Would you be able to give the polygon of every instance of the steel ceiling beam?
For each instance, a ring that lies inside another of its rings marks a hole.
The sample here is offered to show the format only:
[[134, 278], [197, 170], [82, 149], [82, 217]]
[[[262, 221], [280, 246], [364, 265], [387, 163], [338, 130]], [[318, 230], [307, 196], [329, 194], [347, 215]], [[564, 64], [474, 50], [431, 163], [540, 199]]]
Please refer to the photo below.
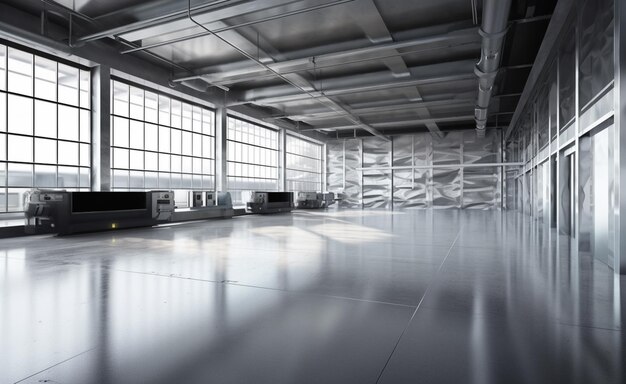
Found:
[[[187, 16], [188, 12], [188, 2], [178, 2], [164, 1], [149, 9], [142, 5], [126, 9], [108, 16], [99, 18], [98, 22], [102, 23], [107, 19], [119, 17], [120, 13], [132, 14], [138, 21], [105, 29], [77, 38], [76, 43], [85, 43], [109, 37], [120, 36], [127, 40], [132, 41], [142, 40], [160, 34], [164, 31], [172, 32], [194, 27], [193, 23], [190, 23]], [[203, 12], [197, 16], [202, 23], [208, 23], [263, 10], [302, 1], [303, 0], [242, 0], [238, 1], [220, 0], [215, 0], [201, 4], [192, 6], [192, 12]], [[160, 8], [171, 8], [174, 3], [176, 8], [163, 12]]]
[[[276, 76], [315, 100], [321, 104], [326, 106], [333, 110], [337, 111], [341, 116], [353, 123], [360, 128], [365, 130], [373, 135], [388, 141], [391, 140], [371, 126], [363, 122], [357, 117], [351, 114], [349, 110], [339, 103], [326, 96], [321, 97], [317, 97], [311, 92], [316, 90], [311, 83], [306, 79], [298, 75], [292, 75], [288, 78], [273, 70], [265, 63], [258, 58], [261, 54], [261, 49], [257, 44], [256, 49], [258, 57], [255, 57], [239, 46], [242, 44], [236, 44], [232, 42], [220, 35], [211, 34], [217, 38], [217, 39], [230, 46], [249, 60], [266, 69], [274, 73]], [[208, 32], [213, 32], [198, 21], [193, 18], [191, 7], [191, 0], [188, 0], [188, 19], [195, 24]], [[250, 45], [248, 40], [233, 30], [227, 32], [243, 41], [243, 45]], [[263, 54], [271, 59], [271, 56], [263, 52]]]
[[[472, 121], [474, 117], [473, 115], [459, 115], [461, 116], [439, 117], [432, 117], [428, 119], [414, 119], [397, 121], [379, 122], [369, 122], [368, 124], [375, 128], [394, 128], [409, 127], [417, 125], [424, 125], [429, 122], [447, 122]], [[358, 129], [359, 127], [355, 125], [345, 125], [341, 126], [331, 125], [326, 126], [321, 126], [299, 129], [302, 131], [310, 131], [329, 130], [333, 131]]]
[[355, 1], [356, 0], [336, 0], [330, 2], [316, 5], [305, 8], [279, 14], [228, 26], [210, 31], [205, 31], [191, 35], [187, 35], [168, 40], [140, 46], [136, 48], [121, 51], [122, 54], [126, 54], [150, 49], [181, 42], [213, 34], [221, 33], [226, 31], [245, 27], [265, 22], [279, 19], [291, 16], [326, 8], [333, 6]]
[[412, 86], [466, 80], [470, 80], [474, 78], [474, 74], [462, 74], [456, 75], [439, 76], [427, 78], [407, 80], [367, 85], [345, 88], [327, 90], [322, 92], [316, 91], [311, 92], [313, 95], [304, 95], [297, 93], [259, 98], [251, 98], [232, 102], [227, 104], [230, 106], [252, 103], [263, 105], [267, 105], [305, 100], [311, 97], [318, 98], [331, 96], [331, 97], [349, 94], [398, 88]]
[[[368, 37], [374, 41], [395, 41], [389, 30], [377, 6], [373, 0], [363, 0], [361, 4], [372, 17], [366, 23], [359, 23]], [[382, 59], [382, 61], [392, 72], [397, 77], [407, 77], [412, 75], [402, 56], [398, 55]], [[421, 100], [422, 96], [416, 84], [415, 86], [403, 88], [403, 92], [406, 96], [408, 100]], [[443, 135], [436, 123], [433, 121], [428, 120], [425, 124], [433, 136], [442, 137]], [[420, 118], [427, 119], [431, 117], [429, 110], [425, 107], [417, 107], [416, 112]], [[394, 53], [399, 53], [396, 49]]]
[[[473, 73], [474, 62], [470, 60], [458, 61], [425, 66], [413, 67], [409, 68], [412, 77], [401, 79], [395, 78], [390, 72], [386, 71], [329, 79], [325, 79], [323, 83], [325, 89], [321, 88], [320, 82], [311, 82], [313, 89], [322, 91], [313, 91], [314, 97], [331, 96], [336, 96], [348, 94], [422, 85], [428, 84], [476, 79]], [[309, 97], [284, 86], [273, 86], [244, 91], [238, 94], [234, 94], [234, 100], [228, 104], [233, 105], [252, 103], [266, 105], [307, 99]]]
[[[302, 57], [268, 64], [275, 71], [284, 74], [310, 70], [316, 68], [324, 68], [330, 65], [350, 63], [388, 58], [405, 54], [415, 53], [414, 48], [422, 47], [439, 48], [467, 44], [480, 44], [476, 28], [469, 28], [457, 31], [411, 39], [411, 40], [378, 44], [367, 47], [336, 51], [318, 55]], [[226, 70], [224, 65], [207, 68], [201, 70], [192, 75], [181, 75], [174, 77], [173, 82], [179, 82], [192, 79], [201, 78], [215, 84], [246, 81], [257, 79], [261, 76], [267, 75], [268, 71], [257, 66], [244, 66], [240, 63], [232, 63], [227, 66], [238, 68]], [[399, 50], [410, 50], [405, 52]]]
[[[474, 102], [474, 98], [468, 98], [464, 99], [450, 99], [433, 101], [405, 103], [361, 108], [351, 108], [352, 113], [359, 116], [379, 114], [401, 111], [412, 110], [418, 108], [424, 108], [436, 106], [451, 106], [468, 105], [472, 106]], [[272, 116], [276, 118], [288, 118], [293, 120], [326, 119], [337, 117], [335, 113], [327, 111], [317, 111], [319, 112], [314, 112], [298, 114], [286, 114], [278, 116]]]

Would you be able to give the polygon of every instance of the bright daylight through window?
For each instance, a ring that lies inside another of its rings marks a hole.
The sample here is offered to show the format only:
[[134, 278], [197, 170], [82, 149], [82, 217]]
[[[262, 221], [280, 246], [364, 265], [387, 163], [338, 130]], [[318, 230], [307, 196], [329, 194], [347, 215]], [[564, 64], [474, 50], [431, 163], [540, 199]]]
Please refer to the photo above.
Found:
[[45, 188], [63, 188], [69, 190], [90, 190], [90, 160], [91, 156], [90, 113], [90, 72], [86, 69], [63, 63], [8, 46], [0, 45], [0, 212], [18, 212], [23, 210], [23, 194], [32, 187]]

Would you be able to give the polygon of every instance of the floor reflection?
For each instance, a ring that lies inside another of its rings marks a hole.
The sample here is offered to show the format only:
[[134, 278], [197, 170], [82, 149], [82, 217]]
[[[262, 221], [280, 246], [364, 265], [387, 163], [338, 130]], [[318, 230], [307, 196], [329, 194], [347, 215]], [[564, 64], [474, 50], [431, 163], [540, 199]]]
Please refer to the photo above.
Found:
[[44, 236], [0, 241], [0, 382], [117, 383], [246, 383], [421, 383], [621, 383], [624, 379], [624, 279], [586, 253], [574, 254], [568, 237], [559, 235], [528, 217], [510, 212], [406, 211], [391, 216], [359, 211], [302, 212], [292, 215], [256, 216], [167, 227], [82, 235], [63, 238]]

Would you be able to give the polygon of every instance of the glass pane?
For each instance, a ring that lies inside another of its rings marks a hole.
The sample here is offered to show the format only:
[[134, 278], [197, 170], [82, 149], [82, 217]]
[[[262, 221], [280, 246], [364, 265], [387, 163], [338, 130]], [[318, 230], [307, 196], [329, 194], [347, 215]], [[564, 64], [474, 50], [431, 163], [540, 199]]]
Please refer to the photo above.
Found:
[[192, 153], [192, 134], [189, 132], [186, 132], [186, 131], [182, 133], [182, 154], [185, 155], [191, 155]]
[[202, 188], [202, 176], [200, 175], [193, 175], [192, 181], [192, 185], [194, 189], [198, 189]]
[[[565, 39], [560, 49], [559, 67], [560, 85], [559, 93], [560, 97], [560, 124], [562, 129], [575, 116], [575, 98], [576, 54], [575, 38]], [[568, 32], [567, 30], [566, 36], [575, 36], [575, 29], [573, 25]]]
[[126, 84], [117, 81], [113, 81], [113, 114], [118, 116], [129, 117], [129, 86]]
[[87, 144], [80, 144], [80, 165], [83, 166], [89, 167], [91, 164], [91, 146]]
[[161, 126], [159, 126], [159, 151], [164, 152], [170, 152], [170, 128]]
[[20, 212], [24, 210], [24, 207], [23, 207], [25, 195], [28, 192], [29, 188], [19, 188], [21, 189], [13, 188], [9, 188], [7, 198], [7, 210], [10, 212]]
[[129, 147], [129, 122], [126, 118], [114, 117], [113, 120], [113, 145], [119, 147]]
[[43, 139], [35, 138], [35, 162], [42, 163], [57, 164], [57, 155], [56, 140]]
[[78, 106], [79, 104], [79, 69], [64, 64], [58, 63], [58, 102]]
[[158, 98], [157, 94], [151, 92], [145, 91], [145, 116], [144, 114], [145, 121], [152, 123], [158, 123]]
[[130, 167], [131, 169], [142, 170], [144, 169], [144, 153], [143, 151], [139, 151], [131, 150], [130, 153]]
[[193, 106], [192, 111], [192, 115], [193, 121], [192, 125], [193, 131], [198, 133], [202, 132], [202, 115], [201, 108], [197, 107], [198, 106]]
[[145, 124], [145, 149], [147, 150], [158, 151], [158, 126], [151, 124]]
[[213, 142], [212, 138], [207, 136], [203, 136], [202, 139], [202, 156], [206, 158], [212, 158], [212, 150]]
[[182, 104], [180, 101], [172, 99], [171, 102], [171, 126], [175, 128], [181, 128], [182, 126]]
[[91, 115], [90, 111], [86, 110], [80, 110], [80, 141], [88, 143], [92, 142], [91, 141]]
[[158, 174], [155, 172], [145, 172], [145, 188], [148, 189], [153, 189], [158, 188]]
[[211, 160], [203, 159], [202, 162], [202, 173], [205, 174], [213, 174], [213, 167], [212, 162]]
[[90, 188], [91, 184], [90, 183], [90, 169], [86, 168], [80, 168], [79, 171], [79, 186], [82, 188]]
[[203, 134], [210, 135], [214, 136], [213, 127], [214, 117], [214, 113], [203, 108], [202, 113], [202, 118], [203, 128], [202, 130]]
[[131, 119], [130, 124], [130, 147], [137, 149], [144, 149], [144, 130], [143, 123]]
[[8, 186], [29, 187], [33, 186], [32, 179], [33, 165], [29, 164], [18, 164], [8, 163]]
[[6, 90], [6, 61], [7, 55], [6, 50], [6, 46], [2, 45], [0, 45], [0, 90]]
[[133, 189], [143, 189], [144, 187], [144, 173], [139, 171], [130, 171], [130, 188]]
[[614, 23], [614, 0], [586, 0], [581, 2], [581, 8], [579, 48], [580, 55], [579, 60], [579, 86], [580, 94], [579, 107], [584, 107], [602, 90], [614, 79], [614, 44], [613, 39], [614, 33], [613, 29]]
[[214, 187], [214, 180], [213, 176], [203, 176], [202, 179], [202, 187], [205, 189], [213, 189]]
[[150, 152], [145, 152], [145, 169], [148, 170], [153, 171], [157, 171], [158, 169], [158, 156], [156, 153]]
[[176, 129], [172, 129], [171, 134], [171, 153], [177, 154], [181, 154], [182, 137], [182, 133], [180, 130]]
[[192, 129], [192, 106], [188, 104], [183, 104], [183, 117], [182, 128], [185, 130], [191, 131]]
[[173, 173], [175, 174], [171, 174], [170, 183], [171, 181], [171, 188], [174, 189], [181, 188], [182, 186], [182, 175], [177, 173]]
[[35, 165], [35, 177], [34, 186], [44, 188], [55, 188], [57, 184], [56, 166]]
[[130, 117], [134, 119], [143, 120], [144, 116], [144, 91], [139, 88], [130, 86]]
[[159, 124], [169, 126], [170, 124], [170, 98], [159, 95], [158, 99], [159, 105]]
[[32, 96], [33, 94], [33, 55], [13, 48], [8, 47], [8, 90], [11, 92]]
[[54, 103], [35, 100], [35, 135], [40, 136], [53, 138], [57, 138], [57, 105]]
[[33, 162], [33, 138], [31, 137], [18, 136], [14, 135], [8, 135], [8, 161], [27, 162]]
[[159, 171], [168, 172], [170, 171], [170, 155], [166, 154], [159, 154], [159, 165], [158, 169]]
[[129, 187], [129, 172], [124, 170], [113, 170], [113, 186], [116, 188], [122, 188], [124, 189]]
[[171, 158], [171, 172], [182, 172], [182, 160], [181, 156], [172, 155]]
[[35, 96], [39, 98], [56, 101], [57, 83], [57, 62], [37, 56], [35, 59]]
[[183, 174], [182, 177], [182, 181], [181, 188], [185, 188], [190, 189], [192, 188], [192, 176], [187, 174]]
[[[90, 71], [80, 70], [80, 107], [90, 109], [91, 85], [91, 75]], [[82, 187], [82, 182], [81, 185]]]
[[78, 143], [59, 141], [58, 144], [58, 158], [59, 164], [68, 165], [79, 165], [79, 147]]
[[6, 112], [7, 104], [6, 94], [4, 93], [0, 93], [0, 132], [5, 132], [6, 130]]
[[158, 176], [159, 180], [158, 188], [163, 189], [169, 189], [170, 187], [170, 174], [161, 172]]
[[59, 188], [74, 188], [79, 187], [79, 168], [71, 167], [58, 167], [58, 180], [57, 178]]
[[202, 136], [199, 134], [193, 134], [192, 136], [193, 152], [193, 156], [201, 157], [202, 155]]
[[8, 135], [4, 134], [0, 134], [0, 161], [2, 161], [6, 160], [6, 142], [7, 138], [5, 137]]
[[8, 95], [8, 128], [9, 132], [18, 133], [29, 135], [33, 135], [33, 100], [30, 98], [12, 95]]
[[201, 174], [202, 172], [202, 162], [200, 158], [193, 158], [192, 162], [193, 164], [193, 173], [197, 174]]
[[77, 141], [79, 140], [79, 112], [78, 108], [71, 107], [60, 105], [58, 107], [58, 137], [61, 139]]
[[113, 150], [113, 167], [115, 168], [128, 169], [129, 167], [129, 152], [127, 149], [115, 148]]
[[191, 173], [192, 171], [192, 158], [190, 157], [182, 157], [182, 172], [187, 173]]

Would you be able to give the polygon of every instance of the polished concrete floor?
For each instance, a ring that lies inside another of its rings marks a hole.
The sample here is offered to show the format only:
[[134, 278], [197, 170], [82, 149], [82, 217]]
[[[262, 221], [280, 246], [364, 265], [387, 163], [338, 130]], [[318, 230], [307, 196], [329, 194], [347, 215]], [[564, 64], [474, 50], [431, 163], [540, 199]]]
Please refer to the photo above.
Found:
[[343, 384], [392, 383], [585, 383], [625, 383], [625, 339], [622, 332], [626, 278], [614, 275], [607, 266], [586, 256], [570, 257], [567, 238], [560, 239], [527, 217], [514, 213], [467, 211], [378, 211], [338, 210], [266, 216], [257, 216], [67, 237], [41, 236], [0, 240], [0, 383], [235, 383], [339, 383]]

